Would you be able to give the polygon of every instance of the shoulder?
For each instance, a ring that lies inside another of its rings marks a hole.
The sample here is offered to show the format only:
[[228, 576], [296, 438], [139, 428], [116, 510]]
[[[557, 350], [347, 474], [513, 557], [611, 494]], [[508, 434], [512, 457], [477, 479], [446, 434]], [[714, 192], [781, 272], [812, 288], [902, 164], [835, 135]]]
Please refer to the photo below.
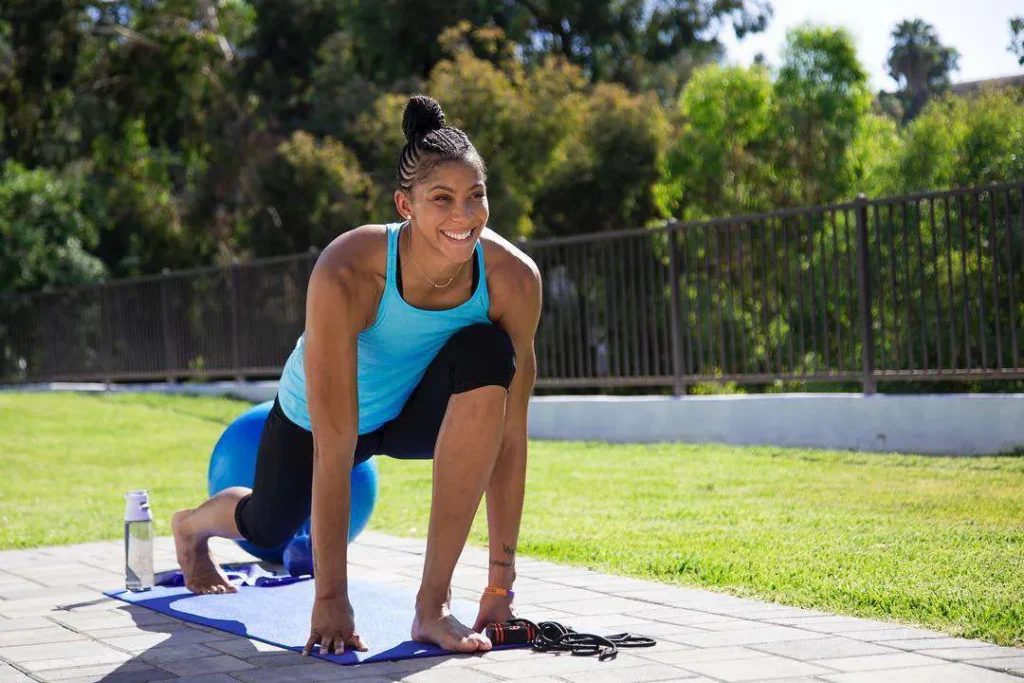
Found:
[[495, 321], [510, 316], [518, 318], [529, 319], [539, 316], [542, 303], [542, 284], [540, 271], [533, 260], [514, 244], [492, 230], [486, 228], [480, 238], [483, 244], [487, 275], [488, 288], [491, 298]]
[[377, 224], [369, 224], [355, 228], [339, 235], [323, 250], [318, 258], [316, 267], [324, 270], [352, 275], [361, 273], [368, 274], [378, 270], [382, 273], [386, 272], [386, 259], [388, 243], [387, 234], [388, 226]]
[[317, 290], [338, 290], [347, 302], [355, 307], [361, 316], [372, 317], [386, 278], [388, 242], [387, 226], [379, 224], [369, 224], [352, 229], [336, 237], [319, 255], [310, 278], [310, 294]]

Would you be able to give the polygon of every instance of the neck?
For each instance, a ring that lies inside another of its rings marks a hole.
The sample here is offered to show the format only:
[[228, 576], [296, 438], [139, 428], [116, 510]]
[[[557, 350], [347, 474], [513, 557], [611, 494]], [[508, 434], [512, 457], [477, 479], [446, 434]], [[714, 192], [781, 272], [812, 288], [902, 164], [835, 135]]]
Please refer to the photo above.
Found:
[[[412, 268], [417, 279], [430, 289], [441, 289], [448, 290], [456, 288], [461, 279], [465, 263], [454, 263], [446, 258], [438, 250], [434, 249], [420, 236], [413, 237], [414, 227], [409, 221], [407, 229], [403, 229], [399, 235], [399, 247], [401, 247], [401, 234], [407, 232], [406, 241], [406, 252], [413, 261]], [[437, 285], [447, 285], [442, 288]]]

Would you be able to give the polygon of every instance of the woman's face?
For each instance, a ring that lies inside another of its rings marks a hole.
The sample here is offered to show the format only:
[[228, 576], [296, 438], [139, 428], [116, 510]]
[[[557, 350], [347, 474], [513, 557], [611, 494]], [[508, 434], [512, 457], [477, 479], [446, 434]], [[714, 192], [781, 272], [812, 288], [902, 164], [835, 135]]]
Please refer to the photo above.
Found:
[[480, 233], [488, 221], [489, 211], [484, 178], [481, 172], [475, 165], [461, 161], [453, 161], [438, 165], [424, 180], [414, 186], [409, 194], [400, 190], [395, 195], [396, 204], [403, 218], [411, 217], [420, 234], [453, 263], [463, 262], [471, 258]]

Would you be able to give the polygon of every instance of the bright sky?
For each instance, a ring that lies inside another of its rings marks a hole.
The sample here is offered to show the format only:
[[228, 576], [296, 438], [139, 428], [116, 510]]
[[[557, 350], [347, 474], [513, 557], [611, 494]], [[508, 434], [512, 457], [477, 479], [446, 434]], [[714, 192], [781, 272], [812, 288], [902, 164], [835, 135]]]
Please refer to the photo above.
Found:
[[904, 19], [920, 18], [934, 26], [942, 44], [954, 47], [960, 52], [959, 71], [952, 74], [952, 82], [976, 80], [1024, 73], [1014, 56], [1006, 49], [1010, 42], [1009, 17], [1024, 14], [1024, 4], [1019, 0], [857, 0], [853, 2], [838, 0], [772, 0], [775, 15], [765, 32], [747, 36], [738, 42], [730, 29], [721, 36], [728, 50], [726, 62], [748, 66], [758, 52], [763, 52], [770, 66], [779, 67], [786, 29], [807, 22], [846, 27], [854, 37], [861, 62], [868, 72], [872, 91], [895, 91], [896, 85], [886, 72], [885, 63], [892, 42], [891, 33], [895, 25]]

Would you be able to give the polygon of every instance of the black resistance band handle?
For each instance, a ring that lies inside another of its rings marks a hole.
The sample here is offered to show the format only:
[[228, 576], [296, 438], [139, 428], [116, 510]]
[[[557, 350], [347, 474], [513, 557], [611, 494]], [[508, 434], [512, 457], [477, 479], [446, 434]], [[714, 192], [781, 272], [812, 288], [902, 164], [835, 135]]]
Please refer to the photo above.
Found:
[[533, 650], [538, 652], [559, 651], [567, 651], [576, 656], [588, 656], [597, 655], [600, 661], [616, 658], [619, 647], [651, 647], [657, 644], [653, 638], [623, 633], [606, 636], [579, 633], [557, 622], [549, 621], [537, 624], [525, 619], [513, 619], [507, 622], [487, 624], [485, 632], [494, 645], [509, 644], [532, 644]]

